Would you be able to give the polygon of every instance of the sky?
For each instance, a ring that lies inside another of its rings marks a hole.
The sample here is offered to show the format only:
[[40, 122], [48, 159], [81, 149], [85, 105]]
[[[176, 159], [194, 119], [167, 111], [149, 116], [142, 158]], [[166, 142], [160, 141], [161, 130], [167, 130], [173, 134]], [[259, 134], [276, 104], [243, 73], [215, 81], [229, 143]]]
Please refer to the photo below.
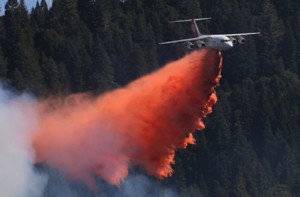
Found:
[[[32, 7], [34, 7], [36, 4], [37, 0], [25, 0], [25, 1], [28, 11], [30, 11]], [[0, 0], [0, 9], [1, 7], [0, 15], [3, 15], [5, 11], [5, 3], [8, 1], [6, 0]], [[52, 4], [52, 0], [46, 0], [48, 6], [49, 8]], [[41, 1], [39, 0], [38, 0], [39, 2]]]

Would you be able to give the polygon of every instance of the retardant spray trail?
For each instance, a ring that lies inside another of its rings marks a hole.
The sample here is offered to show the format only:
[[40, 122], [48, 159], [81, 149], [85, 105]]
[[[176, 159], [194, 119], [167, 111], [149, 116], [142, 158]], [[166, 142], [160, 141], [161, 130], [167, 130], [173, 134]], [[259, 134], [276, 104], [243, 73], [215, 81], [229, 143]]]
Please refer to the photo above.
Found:
[[200, 50], [192, 53], [177, 61], [172, 62], [155, 72], [139, 79], [122, 88], [94, 98], [86, 94], [76, 94], [60, 100], [56, 99], [50, 99], [39, 103], [38, 109], [39, 113], [38, 128], [33, 142], [36, 153], [36, 162], [44, 162], [60, 170], [70, 178], [74, 180], [82, 180], [93, 186], [93, 176], [98, 175], [111, 184], [118, 184], [128, 175], [128, 167], [137, 165], [143, 169], [149, 174], [161, 179], [173, 173], [170, 165], [174, 160], [174, 151], [179, 148], [184, 148], [189, 144], [194, 143], [193, 132], [197, 129], [204, 129], [202, 118], [211, 111], [211, 107], [216, 102], [215, 87], [219, 84], [221, 69], [221, 55], [218, 51], [210, 50]]

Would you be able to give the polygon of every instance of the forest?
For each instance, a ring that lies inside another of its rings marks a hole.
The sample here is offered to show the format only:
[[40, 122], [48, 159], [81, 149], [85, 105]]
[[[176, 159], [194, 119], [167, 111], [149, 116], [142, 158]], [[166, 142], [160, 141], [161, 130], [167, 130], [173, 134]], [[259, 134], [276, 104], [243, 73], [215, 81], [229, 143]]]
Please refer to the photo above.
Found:
[[[177, 151], [173, 176], [161, 183], [175, 185], [180, 196], [196, 197], [203, 196], [221, 197], [238, 196], [247, 196], [288, 197], [300, 195], [300, 23], [300, 1], [294, 0], [218, 0], [212, 1], [204, 0], [54, 0], [51, 7], [43, 0], [39, 1], [33, 9], [27, 10], [24, 0], [10, 0], [0, 8], [4, 10], [4, 15], [0, 17], [0, 74], [1, 82], [18, 92], [29, 92], [38, 97], [46, 97], [50, 95], [62, 96], [78, 92], [91, 92], [98, 94], [123, 86], [131, 81], [183, 56], [188, 52], [183, 45], [160, 46], [156, 43], [163, 41], [191, 37], [191, 32], [186, 24], [169, 24], [170, 20], [204, 17], [212, 17], [211, 21], [198, 23], [201, 33], [232, 33], [260, 31], [262, 35], [247, 37], [246, 45], [238, 45], [223, 53], [223, 67], [221, 84], [217, 89], [218, 101], [210, 115], [205, 119], [206, 129], [195, 133], [197, 145], [190, 146], [186, 149]], [[7, 6], [19, 4], [17, 7]]]

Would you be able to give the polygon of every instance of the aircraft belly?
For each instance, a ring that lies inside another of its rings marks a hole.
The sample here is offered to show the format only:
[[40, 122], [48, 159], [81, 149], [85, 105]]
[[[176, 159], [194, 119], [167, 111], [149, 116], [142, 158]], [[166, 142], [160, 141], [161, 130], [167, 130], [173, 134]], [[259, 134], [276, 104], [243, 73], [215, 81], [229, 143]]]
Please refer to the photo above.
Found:
[[220, 48], [216, 42], [207, 42], [207, 48], [217, 49], [221, 49]]

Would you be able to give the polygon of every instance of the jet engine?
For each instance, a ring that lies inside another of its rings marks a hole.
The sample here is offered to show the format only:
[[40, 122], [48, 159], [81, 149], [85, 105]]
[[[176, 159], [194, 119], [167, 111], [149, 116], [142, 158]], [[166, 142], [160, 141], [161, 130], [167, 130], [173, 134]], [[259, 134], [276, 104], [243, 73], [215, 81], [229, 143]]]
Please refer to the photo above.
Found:
[[194, 44], [190, 42], [186, 42], [186, 44], [185, 42], [186, 46], [189, 50], [194, 49]]
[[246, 42], [245, 38], [244, 38], [240, 36], [239, 35], [238, 40], [239, 44], [245, 44], [245, 40]]
[[234, 45], [235, 43], [236, 45], [237, 41], [234, 37], [230, 37], [230, 39]]
[[197, 47], [200, 48], [207, 46], [206, 45], [203, 41], [197, 40], [196, 43]]

